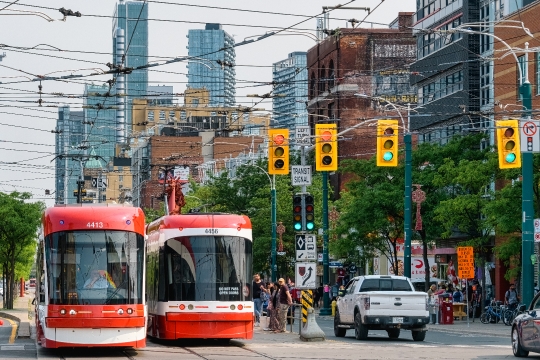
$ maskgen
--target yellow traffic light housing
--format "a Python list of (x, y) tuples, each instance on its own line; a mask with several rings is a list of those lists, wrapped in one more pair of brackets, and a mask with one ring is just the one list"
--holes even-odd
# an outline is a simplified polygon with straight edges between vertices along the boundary
[(337, 128), (336, 124), (317, 124), (315, 128), (315, 154), (316, 156), (315, 163), (317, 171), (336, 171), (338, 167), (338, 155), (337, 132)]
[(496, 122), (497, 142), (499, 164), (499, 168), (503, 169), (516, 168), (521, 168), (521, 157), (519, 131), (519, 120), (501, 120)]
[(377, 166), (381, 166), (394, 167), (398, 166), (398, 120), (388, 120), (379, 120), (377, 126), (377, 145), (376, 162)]
[(270, 129), (269, 132), (268, 157), (268, 173), (276, 175), (285, 175), (289, 174), (289, 129)]

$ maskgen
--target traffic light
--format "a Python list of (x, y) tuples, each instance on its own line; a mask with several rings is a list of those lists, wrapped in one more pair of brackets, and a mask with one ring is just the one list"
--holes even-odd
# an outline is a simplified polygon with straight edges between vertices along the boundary
[(521, 157), (519, 133), (519, 125), (518, 120), (503, 120), (499, 121), (496, 121), (497, 143), (499, 163), (499, 168), (503, 169), (516, 168), (521, 167)]
[(315, 222), (314, 224), (315, 219), (314, 208), (314, 200), (312, 195), (308, 194), (304, 197), (305, 203), (305, 208), (304, 206), (305, 212), (305, 230), (308, 231), (312, 231), (315, 227)]
[(337, 128), (335, 124), (317, 124), (315, 130), (316, 141), (315, 139), (316, 169), (318, 171), (336, 171), (338, 167), (338, 156), (337, 133)]
[(377, 126), (377, 155), (376, 162), (377, 166), (397, 167), (398, 163), (398, 120), (379, 120)]
[(269, 129), (268, 160), (268, 174), (285, 175), (289, 174), (289, 129)]
[(301, 195), (294, 195), (293, 198), (293, 227), (295, 231), (301, 231), (303, 228), (303, 221), (304, 217), (303, 212), (303, 203), (302, 205), (303, 196)]

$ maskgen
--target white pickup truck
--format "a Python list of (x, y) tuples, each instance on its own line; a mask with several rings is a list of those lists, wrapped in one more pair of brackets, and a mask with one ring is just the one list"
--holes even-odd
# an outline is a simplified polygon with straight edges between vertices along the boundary
[(356, 339), (363, 340), (367, 338), (369, 330), (386, 330), (390, 339), (399, 338), (400, 329), (408, 329), (412, 331), (412, 337), (414, 341), (424, 341), (427, 329), (425, 325), (429, 323), (428, 296), (426, 292), (417, 292), (408, 278), (400, 276), (369, 275), (355, 277), (347, 284), (346, 289), (339, 292), (334, 320), (334, 332), (336, 337), (344, 337), (347, 329), (354, 329)]

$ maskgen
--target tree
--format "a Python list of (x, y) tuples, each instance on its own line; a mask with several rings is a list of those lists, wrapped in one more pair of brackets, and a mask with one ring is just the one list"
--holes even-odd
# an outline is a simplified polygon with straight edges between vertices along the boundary
[(0, 262), (3, 266), (5, 271), (4, 276), (6, 283), (4, 308), (13, 309), (14, 293), (16, 290), (16, 279), (23, 274), (28, 274), (32, 263), (34, 259), (34, 255), (37, 243), (36, 238), (38, 229), (40, 225), (41, 216), (45, 206), (43, 202), (30, 203), (26, 201), (31, 198), (31, 193), (25, 193), (13, 192), (9, 194), (0, 193)]
[(354, 179), (347, 183), (347, 190), (337, 202), (338, 208), (341, 215), (336, 230), (338, 238), (330, 247), (333, 253), (341, 257), (358, 252), (360, 248), (363, 253), (370, 254), (379, 253), (386, 256), (390, 261), (395, 274), (399, 274), (399, 263), (397, 257), (397, 249), (398, 239), (403, 237), (403, 200), (404, 184), (403, 167), (377, 167), (373, 158), (369, 160), (352, 160), (343, 162), (343, 171), (354, 174)]

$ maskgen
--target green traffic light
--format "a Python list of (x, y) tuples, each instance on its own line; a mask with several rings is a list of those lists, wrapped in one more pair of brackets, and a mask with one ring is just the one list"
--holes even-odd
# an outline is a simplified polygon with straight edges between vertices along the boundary
[(393, 158), (393, 153), (391, 152), (385, 152), (383, 155), (383, 160), (386, 161), (391, 161)]
[(505, 161), (508, 163), (514, 163), (516, 159), (516, 157), (515, 153), (508, 153), (505, 158)]
[(308, 222), (306, 225), (307, 230), (313, 230), (314, 228), (314, 223)]
[(301, 229), (301, 223), (296, 223), (295, 222), (294, 227), (296, 231), (300, 231)]

